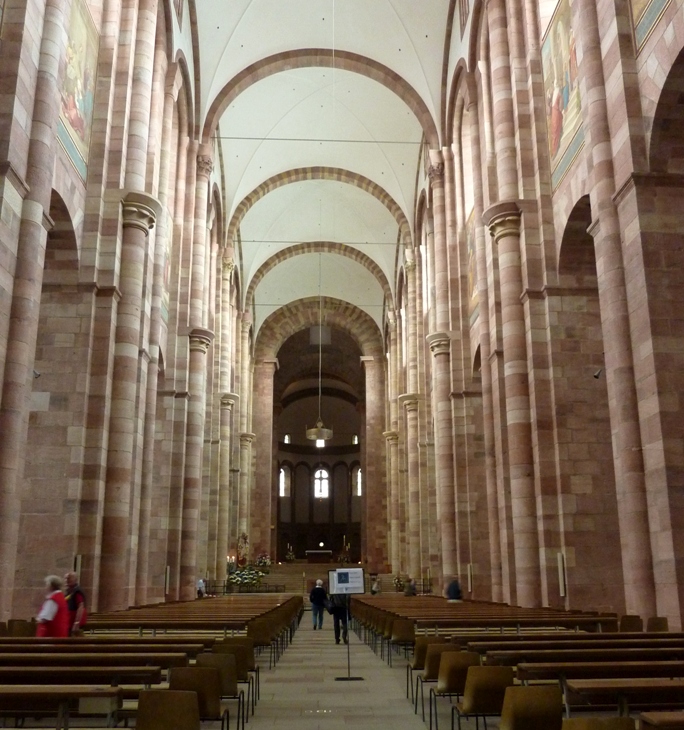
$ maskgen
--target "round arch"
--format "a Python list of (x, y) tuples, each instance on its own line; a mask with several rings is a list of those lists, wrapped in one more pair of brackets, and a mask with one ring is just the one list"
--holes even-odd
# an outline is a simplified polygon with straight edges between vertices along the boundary
[[(295, 301), (281, 308), (269, 316), (260, 327), (256, 340), (254, 355), (255, 362), (275, 358), (282, 344), (291, 336), (303, 329), (319, 325), (319, 305), (321, 301), (318, 297), (310, 297)], [(383, 352), (381, 332), (372, 318), (354, 305), (332, 297), (322, 297), (322, 324), (346, 331), (355, 340), (364, 356), (381, 357)]]
[(244, 69), (230, 80), (217, 95), (207, 113), (203, 131), (203, 142), (208, 143), (223, 113), (237, 96), (256, 82), (284, 70), (312, 67), (334, 67), (363, 75), (381, 84), (400, 97), (414, 113), (422, 128), (429, 147), (435, 149), (440, 147), (439, 134), (434, 120), (421, 96), (407, 81), (389, 68), (370, 58), (346, 51), (313, 48), (282, 52), (260, 60)]
[(327, 253), (338, 254), (358, 263), (369, 271), (379, 283), (388, 302), (392, 303), (392, 293), (386, 277), (378, 265), (367, 255), (355, 248), (344, 244), (322, 241), (317, 241), (294, 245), (280, 251), (263, 263), (251, 279), (245, 297), (245, 309), (251, 308), (255, 291), (261, 281), (268, 273), (285, 260), (301, 255), (313, 253)]
[(379, 201), (389, 211), (396, 221), (399, 227), (401, 237), (410, 236), (410, 230), (408, 222), (401, 208), (392, 197), (380, 186), (363, 176), (341, 168), (320, 166), (293, 169), (268, 178), (244, 198), (236, 208), (229, 224), (226, 241), (233, 241), (241, 222), (249, 210), (262, 198), (274, 190), (285, 185), (308, 180), (328, 180), (350, 184), (367, 192)]

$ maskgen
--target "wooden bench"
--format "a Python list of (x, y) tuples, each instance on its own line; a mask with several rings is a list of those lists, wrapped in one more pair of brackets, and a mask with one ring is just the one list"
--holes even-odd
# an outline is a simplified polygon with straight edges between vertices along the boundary
[(634, 702), (663, 705), (672, 704), (679, 707), (684, 701), (684, 679), (642, 678), (618, 678), (606, 679), (577, 679), (567, 680), (566, 685), (571, 704), (575, 695), (590, 704), (598, 703), (603, 704), (609, 703), (617, 704), (619, 716), (629, 716), (629, 705)]
[(605, 648), (601, 649), (592, 648), (582, 649), (551, 649), (505, 650), (489, 651), (485, 656), (485, 663), (489, 665), (517, 665), (521, 663), (558, 662), (585, 662), (608, 661), (618, 662), (643, 660), (644, 661), (684, 660), (684, 645), (669, 647)]
[(0, 671), (0, 685), (12, 684), (61, 685), (65, 684), (88, 685), (95, 685), (108, 684), (112, 686), (117, 686), (123, 683), (136, 684), (147, 686), (162, 683), (162, 669), (158, 666), (126, 666), (114, 667), (92, 666), (1, 666)]
[(684, 730), (684, 711), (654, 711), (641, 713), (639, 716), (642, 730), (648, 730), (648, 728), (663, 728), (666, 730)]
[(525, 683), (532, 681), (555, 679), (561, 681), (565, 679), (594, 678), (603, 678), (678, 677), (684, 677), (684, 660), (679, 661), (656, 661), (646, 662), (642, 661), (610, 662), (544, 662), (532, 663), (524, 662), (517, 665), (516, 675), (517, 679)]
[(5, 647), (11, 647), (15, 645), (30, 646), (52, 646), (56, 647), (67, 646), (76, 646), (80, 647), (101, 646), (114, 645), (147, 645), (162, 650), (168, 646), (176, 646), (180, 644), (202, 645), (205, 650), (211, 650), (218, 638), (217, 636), (200, 636), (184, 634), (157, 636), (147, 636), (112, 634), (97, 635), (91, 634), (86, 636), (62, 638), (32, 637), (0, 637), (0, 651)]
[(190, 663), (187, 654), (178, 652), (113, 653), (102, 653), (95, 655), (89, 652), (77, 653), (63, 653), (59, 652), (43, 653), (13, 653), (0, 653), (0, 667), (5, 666), (60, 666), (65, 667), (92, 666), (95, 660), (99, 666), (108, 667), (143, 666), (152, 666), (167, 669), (178, 666), (186, 666)]
[(143, 644), (129, 644), (122, 642), (113, 645), (105, 644), (84, 644), (78, 643), (66, 643), (57, 645), (51, 644), (13, 644), (9, 646), (0, 644), (0, 657), (7, 653), (35, 654), (54, 653), (68, 654), (89, 653), (95, 656), (102, 654), (115, 653), (119, 654), (128, 653), (183, 653), (192, 658), (203, 652), (205, 648), (203, 644), (188, 644), (178, 643), (165, 645)]
[(46, 685), (42, 686), (2, 685), (0, 689), (0, 714), (17, 718), (29, 715), (47, 714), (56, 716), (56, 730), (68, 730), (70, 709), (73, 703), (78, 702), (78, 712), (85, 714), (107, 714), (107, 724), (111, 727), (116, 717), (116, 713), (122, 704), (122, 690), (118, 687), (98, 687), (90, 685)]

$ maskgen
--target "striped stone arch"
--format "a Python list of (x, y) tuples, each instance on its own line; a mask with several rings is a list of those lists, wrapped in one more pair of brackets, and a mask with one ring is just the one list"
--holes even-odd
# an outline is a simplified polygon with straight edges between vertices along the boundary
[(386, 301), (391, 305), (392, 295), (389, 283), (382, 270), (370, 257), (353, 247), (344, 244), (322, 241), (316, 241), (299, 244), (285, 248), (277, 253), (262, 264), (252, 278), (245, 296), (245, 309), (249, 310), (251, 308), (255, 291), (262, 279), (278, 265), (286, 260), (299, 255), (314, 253), (330, 253), (340, 255), (357, 262), (371, 273), (379, 283), (383, 291)]
[[(255, 362), (274, 358), (285, 341), (297, 332), (319, 324), (319, 297), (308, 297), (293, 302), (279, 309), (268, 317), (260, 327), (255, 346)], [(382, 357), (383, 353), (382, 335), (377, 325), (369, 315), (350, 303), (332, 297), (322, 297), (322, 324), (344, 330), (355, 340), (364, 356)]]
[(341, 182), (355, 186), (367, 192), (379, 201), (391, 214), (398, 224), (402, 241), (405, 236), (410, 236), (410, 230), (407, 219), (399, 205), (383, 188), (364, 176), (344, 169), (324, 166), (314, 166), (302, 168), (296, 168), (273, 176), (262, 183), (244, 198), (237, 207), (231, 219), (228, 229), (227, 242), (233, 241), (243, 219), (251, 207), (273, 190), (286, 185), (307, 180), (325, 180)]
[(430, 148), (437, 149), (441, 146), (437, 127), (426, 104), (418, 93), (406, 80), (386, 66), (370, 58), (346, 51), (313, 48), (282, 52), (262, 59), (247, 67), (230, 80), (217, 95), (208, 111), (203, 132), (203, 142), (208, 143), (218, 124), (219, 118), (237, 96), (258, 81), (280, 72), (297, 68), (320, 67), (340, 69), (360, 74), (380, 83), (401, 98), (415, 115), (423, 130), (424, 135)]

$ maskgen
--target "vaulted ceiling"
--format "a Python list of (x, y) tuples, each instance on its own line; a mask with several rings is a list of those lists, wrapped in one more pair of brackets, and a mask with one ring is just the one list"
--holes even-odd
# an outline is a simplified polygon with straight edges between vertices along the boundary
[(236, 248), (244, 303), (252, 307), (256, 333), (270, 315), (293, 301), (324, 295), (360, 307), (382, 330), (383, 311), (395, 293), (401, 246), (411, 241), (416, 198), (423, 179), (424, 141), (436, 145), (443, 102), (445, 44), (450, 40), (449, 0), (196, 0), (201, 89), (201, 122), (205, 132), (221, 138), (228, 233)]

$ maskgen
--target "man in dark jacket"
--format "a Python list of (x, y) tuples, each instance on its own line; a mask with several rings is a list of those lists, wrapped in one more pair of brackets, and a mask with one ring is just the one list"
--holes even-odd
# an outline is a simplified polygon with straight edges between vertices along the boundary
[(349, 598), (346, 594), (335, 594), (331, 596), (335, 640), (336, 644), (340, 644), (340, 635), (346, 645), (348, 642), (348, 620)]
[(315, 586), (310, 593), (310, 601), (312, 605), (313, 629), (322, 629), (323, 618), (327, 593), (323, 585), (323, 581), (318, 579)]

